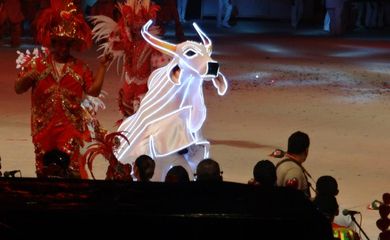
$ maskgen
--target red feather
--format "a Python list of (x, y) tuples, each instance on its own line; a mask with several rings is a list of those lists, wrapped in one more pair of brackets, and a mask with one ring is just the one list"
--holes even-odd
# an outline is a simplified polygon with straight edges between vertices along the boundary
[(93, 162), (98, 155), (101, 155), (108, 161), (111, 168), (115, 169), (116, 166), (121, 165), (116, 158), (114, 154), (114, 151), (117, 146), (117, 140), (119, 137), (125, 139), (128, 144), (130, 144), (129, 140), (126, 137), (122, 132), (114, 132), (105, 135), (105, 137), (101, 140), (97, 139), (98, 142), (91, 144), (83, 155), (81, 161), (83, 166), (87, 165), (93, 179), (95, 179), (93, 172)]

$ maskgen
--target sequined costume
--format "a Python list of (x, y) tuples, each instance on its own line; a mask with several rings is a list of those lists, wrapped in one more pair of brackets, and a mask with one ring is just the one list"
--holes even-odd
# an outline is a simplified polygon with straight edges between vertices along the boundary
[(55, 64), (50, 53), (44, 55), (34, 58), (23, 69), (19, 74), (19, 79), (33, 70), (39, 74), (39, 78), (36, 83), (32, 87), (32, 93), (31, 97), (32, 107), (31, 127), (33, 142), (35, 146), (37, 175), (39, 175), (43, 166), (42, 157), (45, 152), (55, 148), (72, 155), (71, 168), (78, 172), (80, 168), (78, 160), (79, 154), (79, 150), (85, 140), (90, 140), (90, 135), (86, 127), (84, 119), (83, 110), (80, 103), (82, 102), (84, 92), (89, 88), (92, 82), (92, 71), (80, 60), (74, 59), (63, 66), (62, 73), (57, 73)]
[[(118, 69), (123, 78), (123, 84), (119, 91), (118, 103), (120, 111), (124, 118), (134, 114), (137, 110), (141, 100), (147, 91), (147, 80), (152, 71), (159, 67), (166, 65), (171, 59), (167, 56), (163, 55), (149, 46), (140, 34), (141, 28), (148, 20), (155, 19), (159, 7), (149, 1), (141, 0), (133, 1), (129, 0), (124, 4), (118, 4), (117, 7), (122, 16), (117, 23), (110, 18), (102, 15), (91, 17), (95, 26), (93, 29), (94, 38), (100, 43), (100, 49), (103, 50), (103, 54), (111, 53), (118, 64)], [(155, 34), (159, 34), (159, 29), (155, 26), (151, 31)], [(104, 40), (104, 43), (99, 42)]]
[[(93, 136), (89, 130), (93, 119), (82, 104), (87, 94), (98, 97), (103, 83), (106, 63), (101, 62), (97, 74), (93, 77), (92, 72), (86, 64), (70, 55), (70, 49), (81, 51), (92, 45), (92, 32), (76, 6), (69, 0), (51, 0), (51, 7), (46, 9), (38, 16), (37, 25), (37, 41), (43, 45), (42, 52), (35, 49), (33, 54), (26, 50), (26, 54), (18, 52), (17, 66), (20, 70), (15, 85), (15, 91), (19, 94), (31, 89), (31, 118), (32, 140), (35, 146), (36, 162), (36, 173), (38, 177), (47, 177), (43, 157), (45, 153), (56, 149), (69, 154), (70, 158), (69, 166), (67, 166), (68, 176), (72, 178), (89, 178), (80, 157), (80, 149), (86, 141), (90, 141), (98, 134), (105, 134), (96, 130)], [(96, 123), (94, 127), (100, 127)]]

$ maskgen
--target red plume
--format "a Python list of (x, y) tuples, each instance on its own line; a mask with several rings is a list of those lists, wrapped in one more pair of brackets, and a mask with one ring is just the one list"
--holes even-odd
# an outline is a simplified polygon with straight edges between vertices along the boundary
[[(129, 145), (129, 142), (125, 135), (121, 132), (115, 132), (107, 134), (102, 140), (97, 139), (97, 142), (89, 146), (86, 152), (83, 154), (81, 162), (83, 166), (87, 165), (93, 179), (95, 179), (93, 172), (93, 162), (98, 155), (102, 155), (109, 163), (109, 171), (107, 171), (107, 179), (128, 179), (130, 176), (130, 172), (126, 171), (119, 173), (115, 171), (112, 173), (113, 169), (115, 170), (121, 171), (124, 165), (118, 161), (114, 154), (114, 151), (117, 147), (119, 143), (119, 137), (124, 138)], [(111, 176), (113, 173), (116, 176)], [(108, 175), (110, 171), (110, 177)]]

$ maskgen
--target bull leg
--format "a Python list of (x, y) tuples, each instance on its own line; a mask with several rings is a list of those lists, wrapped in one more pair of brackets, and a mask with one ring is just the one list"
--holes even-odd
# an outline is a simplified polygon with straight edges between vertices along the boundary
[(209, 155), (210, 143), (206, 140), (204, 138), (200, 130), (194, 133), (194, 134), (197, 141), (196, 143), (188, 147), (188, 151), (184, 156), (191, 168), (193, 172), (196, 172), (196, 168), (200, 161), (209, 157)]

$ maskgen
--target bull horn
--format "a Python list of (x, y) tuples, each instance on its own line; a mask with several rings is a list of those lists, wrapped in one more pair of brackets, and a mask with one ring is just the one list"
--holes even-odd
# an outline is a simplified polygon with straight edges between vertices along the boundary
[(141, 31), (141, 34), (146, 41), (155, 48), (159, 51), (172, 57), (176, 56), (176, 45), (170, 43), (157, 38), (148, 32), (148, 30), (151, 25), (153, 21), (151, 20), (149, 20), (143, 27)]
[(202, 40), (202, 41), (204, 45), (207, 49), (209, 52), (210, 53), (211, 51), (212, 43), (211, 41), (206, 34), (202, 31), (198, 25), (194, 22), (193, 25), (198, 34)]

